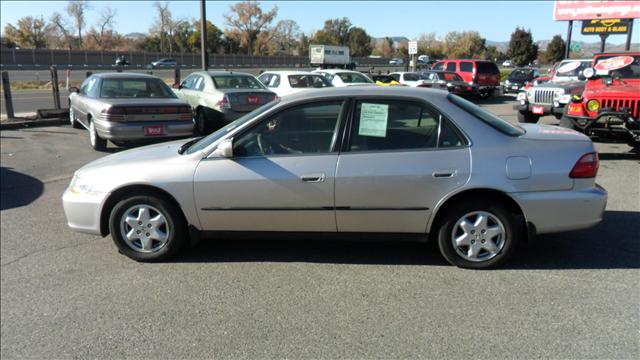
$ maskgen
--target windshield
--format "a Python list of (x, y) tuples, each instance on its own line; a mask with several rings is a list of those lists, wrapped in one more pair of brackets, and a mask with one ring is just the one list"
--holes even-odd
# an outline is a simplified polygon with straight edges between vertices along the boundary
[(556, 72), (556, 77), (576, 77), (586, 68), (590, 66), (591, 61), (569, 61), (567, 62), (563, 62), (557, 67)]
[[(616, 70), (609, 70), (608, 75), (614, 78), (639, 79), (640, 77), (640, 55), (628, 55), (633, 58), (633, 62), (630, 64)], [(622, 55), (612, 55), (610, 56), (606, 56), (598, 57), (596, 61), (596, 65), (604, 60), (616, 57), (620, 57)]]
[(107, 78), (102, 81), (100, 93), (100, 98), (174, 98), (178, 97), (174, 93), (165, 83), (158, 79), (137, 79), (115, 78)]
[(289, 75), (288, 77), (291, 88), (315, 88), (332, 87), (331, 83), (323, 76), (315, 74), (311, 75), (311, 74), (307, 75), (306, 74), (302, 75)]
[(420, 74), (414, 73), (405, 73), (404, 76), (404, 80), (407, 81), (417, 81), (421, 79), (421, 78)]
[(447, 97), (451, 102), (488, 125), (508, 136), (517, 137), (525, 134), (525, 130), (520, 127), (513, 125), (478, 106), (458, 96), (452, 94), (448, 94)]
[(344, 83), (372, 83), (372, 81), (368, 78), (362, 74), (358, 73), (345, 72), (343, 73), (339, 73), (337, 74)]
[(509, 79), (514, 80), (518, 79), (519, 80), (527, 80), (532, 78), (533, 76), (533, 70), (531, 69), (516, 69), (510, 73), (508, 77)]
[(276, 105), (280, 101), (276, 100), (261, 106), (230, 123), (209, 135), (201, 139), (189, 147), (186, 151), (187, 155), (204, 149), (215, 142), (220, 139), (233, 130), (247, 122)]
[(264, 85), (258, 80), (251, 76), (241, 75), (235, 76), (212, 76), (212, 79), (217, 89), (265, 89)]

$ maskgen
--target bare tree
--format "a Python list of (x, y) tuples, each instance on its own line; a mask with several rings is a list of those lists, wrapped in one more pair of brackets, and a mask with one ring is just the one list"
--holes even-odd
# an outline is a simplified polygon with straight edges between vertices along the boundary
[(159, 1), (154, 1), (154, 7), (157, 11), (156, 27), (160, 37), (160, 44), (161, 52), (164, 52), (164, 41), (165, 35), (171, 24), (171, 19), (172, 15), (169, 9), (169, 1), (163, 3)]
[(280, 20), (276, 25), (272, 31), (279, 48), (284, 51), (288, 54), (291, 54), (291, 52), (297, 45), (297, 39), (300, 38), (300, 29), (296, 22), (292, 20)]
[(230, 6), (231, 13), (223, 15), (227, 24), (233, 31), (241, 36), (241, 42), (245, 43), (247, 47), (247, 54), (251, 54), (253, 50), (253, 45), (261, 31), (265, 30), (277, 15), (278, 8), (275, 5), (269, 12), (263, 12), (258, 1), (242, 1)]
[(78, 31), (78, 41), (79, 47), (82, 47), (82, 31), (85, 26), (86, 22), (85, 16), (87, 11), (90, 7), (88, 1), (84, 0), (73, 0), (68, 3), (66, 10), (68, 14), (74, 19), (75, 26)]
[(59, 38), (60, 36), (64, 37), (65, 45), (67, 47), (71, 50), (73, 46), (72, 30), (67, 22), (60, 13), (54, 12), (51, 17), (48, 24), (47, 29), (47, 33), (53, 38)]
[(115, 23), (115, 18), (117, 15), (117, 11), (114, 9), (108, 7), (103, 9), (97, 25), (98, 31), (93, 32), (92, 35), (95, 41), (102, 50), (106, 31), (111, 29)]

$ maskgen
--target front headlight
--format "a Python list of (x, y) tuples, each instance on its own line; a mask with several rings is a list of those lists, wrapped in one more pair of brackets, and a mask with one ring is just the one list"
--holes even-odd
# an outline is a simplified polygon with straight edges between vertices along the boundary
[(81, 178), (76, 175), (75, 174), (69, 186), (69, 191), (75, 194), (83, 194), (98, 193), (97, 189), (94, 189), (94, 186), (86, 179)]
[(554, 99), (558, 99), (564, 94), (564, 90), (562, 89), (558, 89), (560, 90), (555, 90), (554, 95)]
[(505, 84), (508, 85), (510, 84), (510, 82), (507, 78), (507, 80), (505, 80)]
[(591, 112), (595, 112), (599, 110), (600, 109), (600, 105), (598, 101), (594, 99), (595, 100), (589, 100), (587, 103), (587, 109)]
[(563, 104), (567, 104), (571, 101), (572, 97), (570, 94), (566, 94), (559, 97), (559, 103)]

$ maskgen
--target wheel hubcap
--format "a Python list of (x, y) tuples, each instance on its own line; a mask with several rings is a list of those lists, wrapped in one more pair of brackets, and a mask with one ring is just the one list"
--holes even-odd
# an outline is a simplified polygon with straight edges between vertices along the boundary
[(491, 259), (498, 255), (505, 245), (506, 233), (504, 226), (498, 217), (488, 212), (480, 211), (475, 211), (462, 216), (456, 223), (453, 228), (451, 236), (452, 245), (458, 255), (464, 259), (469, 261), (478, 262), (486, 261)]
[(164, 215), (157, 209), (149, 205), (139, 204), (141, 205), (135, 205), (128, 209), (122, 216), (120, 222), (121, 235), (127, 245), (132, 249), (138, 252), (147, 253), (153, 253), (158, 251), (165, 246), (169, 238), (170, 228)]

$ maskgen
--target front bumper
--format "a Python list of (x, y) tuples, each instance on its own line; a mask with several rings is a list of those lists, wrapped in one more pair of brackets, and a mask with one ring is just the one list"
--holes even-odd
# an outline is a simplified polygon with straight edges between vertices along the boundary
[(592, 188), (581, 190), (538, 192), (511, 193), (512, 198), (519, 204), (527, 221), (533, 223), (538, 234), (578, 230), (593, 227), (602, 221), (608, 197), (608, 192), (597, 184)]
[(99, 235), (101, 234), (100, 227), (100, 218), (102, 208), (109, 194), (107, 193), (101, 193), (79, 194), (71, 192), (68, 187), (62, 197), (63, 208), (68, 225), (71, 229), (81, 232)]
[[(532, 104), (528, 103), (522, 104), (513, 105), (513, 109), (522, 112), (529, 112), (538, 115), (542, 116), (551, 115), (558, 116), (562, 116), (564, 110), (565, 104), (560, 104), (557, 107), (553, 105), (541, 104)], [(542, 107), (543, 110), (542, 113), (533, 113), (533, 107), (535, 106)]]
[[(158, 138), (168, 138), (189, 137), (194, 135), (194, 125), (193, 121), (180, 120), (172, 121), (156, 121), (134, 122), (117, 122), (94, 119), (96, 130), (100, 138), (109, 140), (124, 141), (138, 140)], [(164, 130), (162, 135), (147, 136), (144, 132), (144, 128), (150, 126), (162, 126)]]
[(503, 93), (517, 93), (521, 91), (524, 87), (524, 84), (522, 83), (512, 83), (506, 84), (506, 82), (503, 86)]

